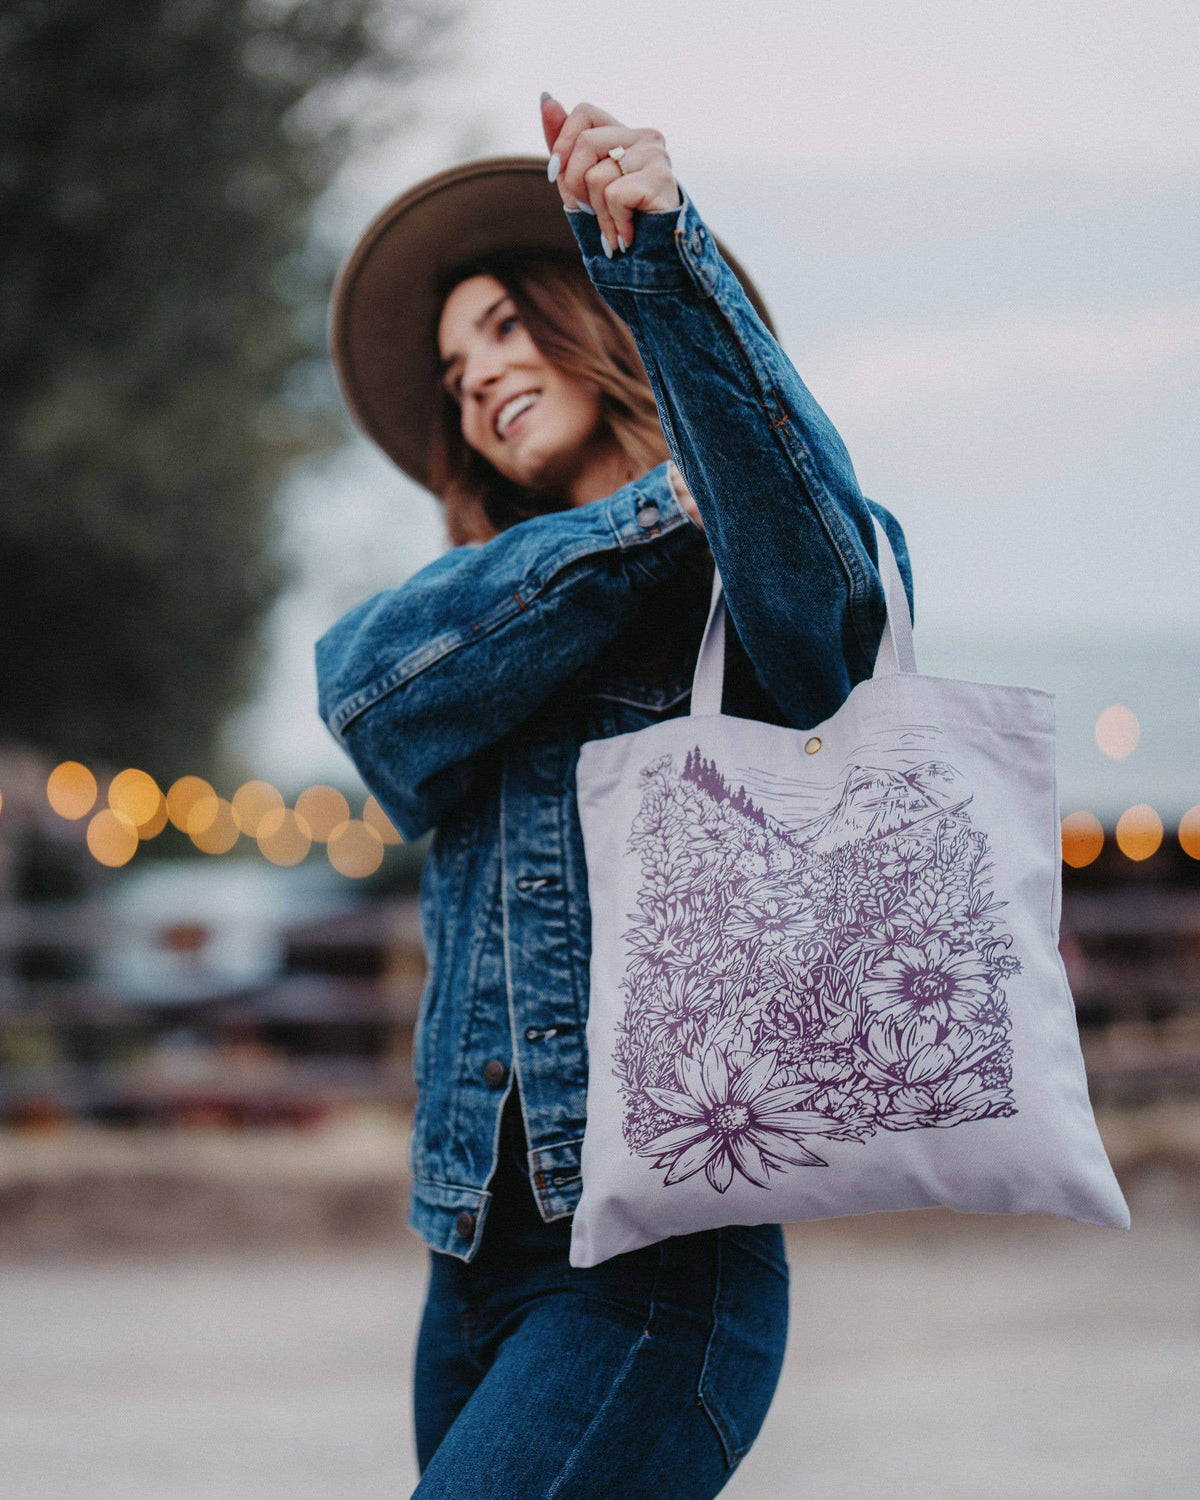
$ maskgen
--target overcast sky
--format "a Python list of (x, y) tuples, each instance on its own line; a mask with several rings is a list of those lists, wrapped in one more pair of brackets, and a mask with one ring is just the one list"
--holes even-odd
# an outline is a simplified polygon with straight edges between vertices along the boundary
[[(602, 7), (548, 7), (533, 0), (490, 0), (466, 15), (451, 68), (425, 85), (420, 129), (352, 164), (326, 206), (326, 223), (347, 248), (377, 207), (420, 175), (468, 155), (541, 151), (536, 98), (545, 87), (569, 106), (586, 97), (631, 124), (662, 128), (678, 175), (703, 215), (754, 274), (799, 371), (845, 436), (865, 490), (901, 517), (913, 552), (920, 665), (945, 674), (1031, 682), (1058, 694), (1064, 797), (1111, 810), (1146, 797), (1178, 810), (1200, 800), (1200, 521), (1196, 400), (1200, 387), (1200, 112), (1195, 105), (1200, 26), (1196, 4), (789, 4), (611, 0)], [(312, 717), (311, 640), (347, 606), (427, 562), (442, 546), (437, 507), (361, 443), (291, 489), (286, 509), (305, 580), (272, 621), (272, 660), (261, 703), (240, 722), (238, 743), (265, 775), (296, 767), (333, 775), (341, 754)], [(1127, 701), (1143, 721), (1143, 744), (1127, 763), (1105, 762), (1090, 737), (1093, 717), (1110, 701)]]

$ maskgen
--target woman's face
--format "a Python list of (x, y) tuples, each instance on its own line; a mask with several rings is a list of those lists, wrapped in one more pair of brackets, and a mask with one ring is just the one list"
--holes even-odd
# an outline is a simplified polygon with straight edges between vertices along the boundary
[(528, 488), (570, 487), (578, 474), (593, 459), (598, 440), (602, 437), (600, 395), (596, 388), (563, 374), (547, 361), (521, 323), (515, 305), (500, 282), (490, 275), (475, 275), (459, 283), (445, 300), (438, 327), (438, 342), (445, 387), (460, 406), (463, 439), (505, 476)]

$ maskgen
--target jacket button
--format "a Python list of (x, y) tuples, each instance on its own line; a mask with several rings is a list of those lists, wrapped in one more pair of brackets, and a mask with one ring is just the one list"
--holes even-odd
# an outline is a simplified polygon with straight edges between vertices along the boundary
[(469, 1212), (463, 1211), (458, 1214), (455, 1221), (455, 1228), (460, 1237), (464, 1239), (470, 1239), (474, 1236), (476, 1224), (475, 1216)]
[(483, 1077), (489, 1087), (495, 1089), (502, 1087), (507, 1080), (508, 1074), (508, 1069), (504, 1063), (497, 1059), (490, 1059), (483, 1068)]
[(649, 529), (660, 522), (660, 511), (658, 506), (652, 503), (644, 506), (636, 512), (636, 518), (640, 528)]

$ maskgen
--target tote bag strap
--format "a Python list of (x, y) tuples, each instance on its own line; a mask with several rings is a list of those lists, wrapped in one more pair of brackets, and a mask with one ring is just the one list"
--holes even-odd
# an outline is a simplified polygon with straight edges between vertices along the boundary
[(711, 716), (720, 714), (723, 687), (725, 634), (725, 607), (719, 570), (714, 569), (712, 593), (709, 612), (694, 671), (690, 716)]
[(892, 675), (898, 672), (913, 673), (917, 671), (913, 641), (912, 621), (904, 585), (890, 540), (878, 519), (872, 516), (876, 533), (880, 575), (883, 583), (886, 603), (886, 616), (872, 677)]
[[(911, 617), (903, 582), (889, 538), (878, 520), (872, 515), (876, 535), (880, 573), (886, 600), (886, 617), (872, 676), (880, 677), (902, 672), (916, 672)], [(719, 572), (715, 569), (710, 608), (695, 667), (690, 708), (691, 717), (720, 715), (724, 676), (725, 606)]]

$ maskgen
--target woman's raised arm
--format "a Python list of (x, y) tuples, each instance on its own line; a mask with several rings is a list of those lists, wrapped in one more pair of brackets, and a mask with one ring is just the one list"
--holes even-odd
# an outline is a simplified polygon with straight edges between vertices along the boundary
[(476, 756), (529, 716), (557, 686), (617, 637), (628, 620), (630, 596), (672, 574), (684, 556), (705, 545), (699, 532), (679, 508), (664, 463), (602, 500), (524, 521), (481, 545), (453, 548), (397, 588), (384, 591), (351, 609), (315, 645), (320, 713), (406, 840), (419, 836), (470, 789)]
[[(689, 199), (677, 186), (660, 133), (629, 129), (589, 104), (568, 115), (552, 100), (543, 100), (543, 126), (553, 154), (551, 167), (591, 279), (602, 297), (631, 330), (654, 391), (665, 437), (698, 505), (736, 629), (764, 686), (798, 728), (835, 711), (853, 685), (871, 673), (886, 614), (871, 512), (886, 526), (911, 600), (911, 575), (903, 534), (894, 516), (863, 497), (843, 442), (752, 305)], [(626, 142), (619, 166), (607, 152)]]

